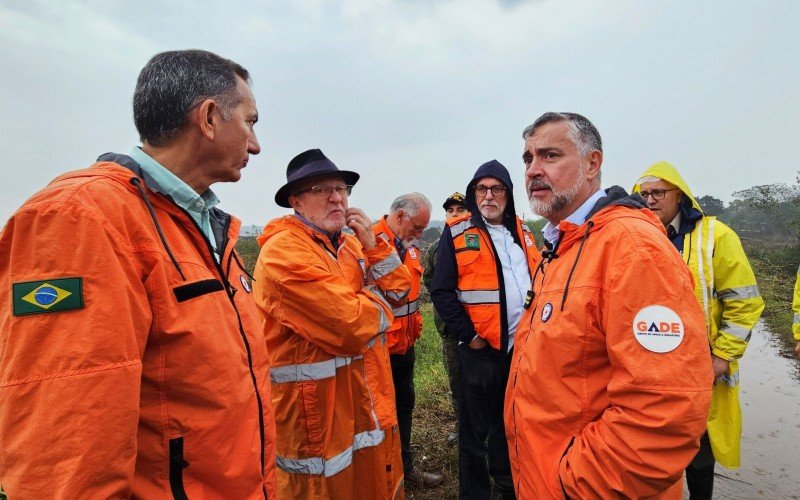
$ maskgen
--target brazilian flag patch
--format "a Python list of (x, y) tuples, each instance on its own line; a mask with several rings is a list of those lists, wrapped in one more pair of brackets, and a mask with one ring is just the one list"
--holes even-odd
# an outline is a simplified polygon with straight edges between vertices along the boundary
[(82, 278), (62, 278), (38, 281), (16, 283), (12, 284), (13, 308), (13, 315), (18, 316), (81, 309), (84, 305), (83, 301)]

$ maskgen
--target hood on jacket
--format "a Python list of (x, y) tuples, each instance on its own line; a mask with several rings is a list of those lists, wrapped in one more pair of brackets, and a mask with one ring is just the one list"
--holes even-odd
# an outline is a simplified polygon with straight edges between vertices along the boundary
[[(695, 209), (703, 215), (705, 214), (697, 201), (685, 181), (673, 165), (665, 161), (661, 161), (652, 165), (641, 175), (639, 179), (650, 176), (659, 178), (672, 184), (681, 190), (685, 198), (691, 201), (691, 207)], [(633, 187), (632, 192), (637, 193), (642, 189), (638, 180)]]
[(473, 223), (480, 227), (485, 227), (484, 221), (477, 204), (475, 189), (478, 180), (487, 177), (491, 177), (496, 179), (502, 183), (506, 188), (506, 197), (507, 203), (505, 208), (503, 225), (507, 227), (516, 240), (516, 231), (515, 227), (516, 215), (513, 193), (513, 184), (509, 173), (505, 166), (496, 160), (492, 160), (483, 164), (477, 169), (475, 174), (466, 189), (466, 205), (472, 215), (471, 219)]

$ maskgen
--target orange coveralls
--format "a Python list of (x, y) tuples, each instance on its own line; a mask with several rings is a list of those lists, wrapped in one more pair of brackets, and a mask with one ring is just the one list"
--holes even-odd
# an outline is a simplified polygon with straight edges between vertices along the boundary
[(262, 247), (255, 271), (255, 299), (263, 314), (263, 328), (270, 354), (273, 400), (277, 430), (277, 477), (279, 498), (377, 499), (382, 498), (403, 498), (403, 472), (395, 410), (394, 391), (385, 334), (392, 321), (392, 307), (387, 300), (398, 303), (406, 299), (409, 287), (409, 275), (392, 246), (379, 238), (375, 249), (365, 250), (354, 236), (341, 234), (336, 248), (326, 236), (292, 215), (272, 220), (258, 239)]

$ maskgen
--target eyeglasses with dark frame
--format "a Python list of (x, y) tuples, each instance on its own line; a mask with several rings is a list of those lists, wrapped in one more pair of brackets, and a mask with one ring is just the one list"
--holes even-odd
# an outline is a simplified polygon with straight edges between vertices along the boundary
[(477, 195), (482, 197), (486, 195), (487, 191), (491, 191), (494, 197), (498, 197), (504, 194), (506, 187), (502, 185), (498, 184), (490, 187), (482, 185), (476, 186), (475, 191)]
[(333, 193), (335, 191), (342, 197), (350, 196), (353, 186), (351, 185), (341, 185), (337, 186), (325, 185), (314, 185), (307, 189), (302, 190), (295, 193), (295, 197), (310, 191), (314, 196), (326, 198), (330, 197)]
[(650, 191), (640, 191), (639, 193), (642, 198), (646, 201), (649, 196), (651, 196), (656, 200), (663, 200), (667, 192), (676, 190), (679, 188), (672, 188), (670, 189), (654, 189)]

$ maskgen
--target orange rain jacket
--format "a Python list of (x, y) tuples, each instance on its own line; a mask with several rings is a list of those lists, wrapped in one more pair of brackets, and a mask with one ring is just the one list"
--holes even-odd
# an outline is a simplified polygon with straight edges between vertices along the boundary
[[(473, 218), (469, 213), (446, 222), (450, 231), (458, 273), (457, 289), (458, 299), (474, 326), (476, 334), (485, 339), (493, 349), (501, 349), (503, 338), (505, 307), (501, 291), (502, 287), (493, 242), (486, 229), (476, 225)], [(519, 217), (515, 217), (513, 225), (527, 260), (529, 271), (532, 275), (539, 259), (534, 239), (529, 229)]]
[[(408, 349), (414, 346), (416, 340), (421, 336), (423, 322), (421, 313), (419, 309), (419, 298), (422, 274), (424, 270), (421, 263), (421, 250), (416, 246), (412, 245), (407, 250), (402, 264), (408, 269), (411, 278), (410, 289), (407, 302), (393, 309), (394, 320), (386, 335), (390, 354), (405, 354)], [(386, 215), (372, 226), (376, 237), (381, 237), (394, 247), (395, 236), (389, 227)]]
[(399, 303), (407, 298), (410, 276), (391, 245), (380, 239), (373, 250), (363, 250), (355, 236), (340, 234), (336, 250), (326, 235), (312, 228), (293, 214), (271, 221), (257, 240), (262, 247), (255, 271), (255, 299), (262, 311), (264, 332), (270, 352), (273, 399), (277, 429), (277, 477), (279, 498), (328, 498), (337, 499), (402, 497), (403, 473), (395, 408), (394, 391), (385, 333), (392, 322), (392, 308), (388, 302)]
[[(274, 429), (268, 373), (268, 357), (258, 323), (258, 312), (252, 300), (248, 278), (234, 250), (240, 227), (239, 221), (214, 208), (212, 215), (221, 257), (217, 264), (209, 242), (188, 214), (160, 192), (152, 179), (144, 177), (137, 163), (125, 156), (108, 154), (91, 168), (62, 175), (24, 204), (7, 223), (0, 237), (0, 422), (0, 483), (10, 498), (242, 498), (274, 498)], [(12, 283), (53, 280), (61, 278), (81, 278), (83, 308), (18, 316), (12, 315)]]
[(518, 498), (645, 498), (650, 497), (681, 498), (681, 474), (697, 451), (708, 413), (713, 378), (702, 311), (694, 295), (691, 274), (666, 236), (662, 225), (637, 196), (629, 198), (621, 187), (612, 187), (581, 226), (562, 221), (560, 241), (552, 253), (546, 252), (533, 281), (534, 298), (519, 324), (506, 396), (505, 419), (514, 483)]

